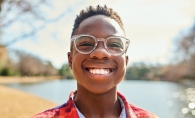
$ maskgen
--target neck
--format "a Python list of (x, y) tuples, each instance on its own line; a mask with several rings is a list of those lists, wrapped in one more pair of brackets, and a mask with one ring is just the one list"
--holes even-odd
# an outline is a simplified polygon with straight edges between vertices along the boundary
[(95, 94), (83, 88), (78, 86), (78, 88), (76, 96), (74, 100), (75, 103), (80, 112), (86, 117), (94, 117), (98, 118), (109, 117), (115, 118), (113, 117), (119, 117), (122, 110), (121, 107), (119, 100), (117, 98), (117, 92), (116, 87), (112, 89), (107, 92), (100, 94)]

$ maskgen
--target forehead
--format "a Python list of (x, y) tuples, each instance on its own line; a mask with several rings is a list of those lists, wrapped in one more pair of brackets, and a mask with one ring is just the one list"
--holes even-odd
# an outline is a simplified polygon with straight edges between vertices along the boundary
[(96, 37), (104, 38), (114, 35), (120, 36), (124, 36), (124, 32), (120, 26), (115, 20), (103, 15), (96, 15), (91, 17), (90, 17), (82, 21), (79, 26), (76, 32), (75, 31), (75, 35), (82, 34), (88, 34), (92, 35)]

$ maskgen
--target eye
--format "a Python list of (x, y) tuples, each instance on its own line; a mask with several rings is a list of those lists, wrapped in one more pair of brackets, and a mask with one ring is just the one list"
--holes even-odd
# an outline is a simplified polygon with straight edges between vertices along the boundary
[(112, 42), (113, 43), (109, 43), (107, 46), (111, 48), (123, 48), (123, 47), (120, 43)]
[(121, 49), (125, 48), (124, 47), (124, 44), (122, 38), (118, 37), (110, 37), (106, 42), (108, 48)]
[(78, 37), (75, 41), (77, 47), (85, 47), (94, 46), (95, 45), (95, 41), (92, 37), (84, 36), (80, 36), (82, 37)]
[(82, 42), (77, 46), (93, 46), (95, 45), (90, 42)]

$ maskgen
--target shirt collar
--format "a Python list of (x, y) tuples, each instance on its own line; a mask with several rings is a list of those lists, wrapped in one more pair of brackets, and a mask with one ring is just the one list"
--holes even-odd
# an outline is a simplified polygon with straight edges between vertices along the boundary
[[(117, 95), (121, 105), (122, 111), (119, 118), (137, 118), (133, 111), (129, 105), (129, 104), (126, 100), (126, 99), (121, 93), (117, 92)], [(70, 98), (71, 98), (77, 111), (79, 118), (85, 118), (83, 115), (78, 109), (75, 104), (73, 100), (75, 96), (77, 91), (75, 91), (70, 94)]]

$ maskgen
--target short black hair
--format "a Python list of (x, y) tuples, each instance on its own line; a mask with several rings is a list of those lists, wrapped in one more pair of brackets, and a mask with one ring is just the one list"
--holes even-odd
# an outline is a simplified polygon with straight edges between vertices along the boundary
[(73, 36), (73, 35), (78, 27), (79, 27), (80, 23), (84, 20), (92, 16), (99, 15), (104, 15), (109, 17), (115, 20), (120, 26), (123, 30), (124, 32), (124, 29), (122, 21), (120, 17), (117, 12), (113, 11), (113, 9), (109, 8), (108, 9), (106, 5), (103, 7), (99, 5), (95, 8), (93, 6), (89, 6), (86, 10), (82, 10), (79, 15), (78, 14), (75, 20), (74, 25), (73, 27), (71, 36)]

